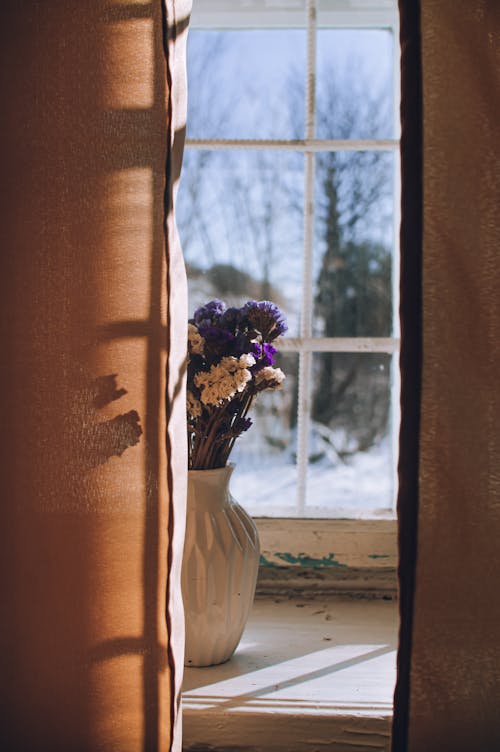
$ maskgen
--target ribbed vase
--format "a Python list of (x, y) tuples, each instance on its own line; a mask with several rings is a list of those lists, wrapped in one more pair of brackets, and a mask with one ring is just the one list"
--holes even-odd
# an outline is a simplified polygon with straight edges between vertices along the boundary
[(234, 466), (230, 465), (223, 468), (204, 470), (189, 470), (188, 475), (188, 494), (186, 532), (182, 573), (182, 586), (186, 626), (185, 666), (207, 666), (225, 662), (232, 656), (240, 640), (254, 599), (260, 552), (258, 533), (254, 521), (233, 498), (229, 490), (229, 481)]

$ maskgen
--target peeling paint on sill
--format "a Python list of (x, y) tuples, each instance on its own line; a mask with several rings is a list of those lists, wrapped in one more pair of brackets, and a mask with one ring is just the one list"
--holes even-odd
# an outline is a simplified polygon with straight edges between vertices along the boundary
[[(272, 556), (278, 559), (289, 565), (311, 568), (315, 569), (319, 568), (336, 567), (345, 567), (346, 565), (335, 559), (335, 554), (333, 553), (317, 558), (302, 552), (296, 555), (289, 552), (275, 552)], [(280, 566), (264, 558), (266, 557), (261, 556), (261, 565), (266, 566)]]

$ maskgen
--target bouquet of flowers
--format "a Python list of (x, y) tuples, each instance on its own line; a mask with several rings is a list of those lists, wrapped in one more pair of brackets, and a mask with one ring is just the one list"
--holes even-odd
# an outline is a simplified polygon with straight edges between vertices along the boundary
[(249, 301), (240, 308), (227, 308), (222, 301), (216, 299), (197, 309), (188, 324), (187, 424), (188, 425), (189, 469), (207, 469), (224, 467), (237, 438), (253, 424), (247, 416), (255, 396), (261, 391), (281, 388), (285, 375), (281, 369), (274, 367), (275, 348), (271, 343), (288, 328), (278, 307), (269, 301)]

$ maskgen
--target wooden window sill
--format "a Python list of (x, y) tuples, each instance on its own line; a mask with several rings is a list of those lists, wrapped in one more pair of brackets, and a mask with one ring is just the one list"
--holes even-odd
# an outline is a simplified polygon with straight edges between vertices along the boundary
[(183, 699), (184, 750), (191, 752), (245, 752), (315, 752), (319, 750), (359, 752), (390, 749), (393, 692), (395, 683), (398, 616), (395, 600), (359, 600), (346, 597), (297, 599), (259, 596), (256, 601), (240, 645), (230, 661), (217, 667), (185, 669)]

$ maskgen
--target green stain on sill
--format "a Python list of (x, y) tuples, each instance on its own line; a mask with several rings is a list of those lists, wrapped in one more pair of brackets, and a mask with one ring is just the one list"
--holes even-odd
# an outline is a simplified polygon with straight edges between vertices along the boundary
[[(336, 560), (335, 555), (331, 553), (326, 556), (319, 558), (312, 557), (304, 553), (300, 553), (296, 555), (286, 552), (281, 553), (274, 553), (273, 556), (279, 559), (288, 565), (310, 568), (316, 568), (343, 567), (348, 566)], [(280, 565), (267, 559), (261, 555), (260, 560), (261, 566), (274, 567), (279, 567)]]
[(379, 559), (390, 558), (390, 555), (388, 554), (372, 554), (367, 556), (369, 557), (367, 558), (375, 559)]
[(277, 568), (280, 566), (274, 562), (269, 561), (265, 556), (261, 554), (260, 556), (260, 560), (259, 565), (261, 566), (273, 568)]

